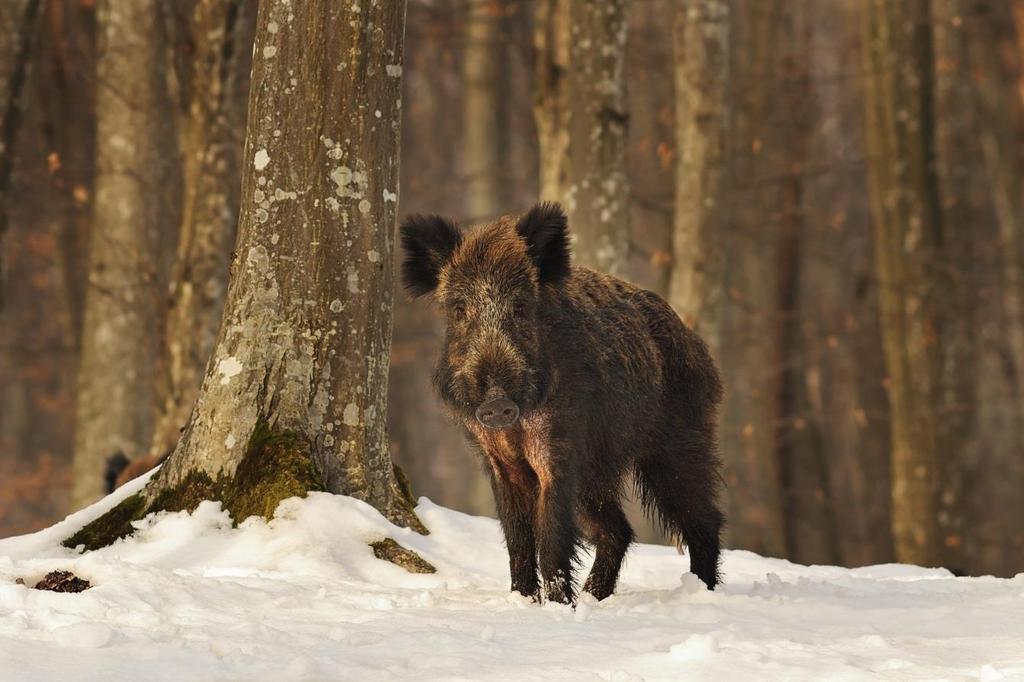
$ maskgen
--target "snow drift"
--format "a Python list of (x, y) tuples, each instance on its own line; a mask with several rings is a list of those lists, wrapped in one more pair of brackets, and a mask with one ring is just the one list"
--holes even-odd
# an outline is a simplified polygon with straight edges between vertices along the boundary
[[(235, 528), (217, 503), (205, 502), (193, 513), (163, 513), (138, 522), (136, 535), (99, 551), (81, 554), (62, 548), (59, 541), (145, 484), (145, 476), (57, 525), (36, 534), (0, 540), (0, 680), (166, 680), (278, 680), (282, 679), (399, 680), (599, 680), (1024, 679), (1024, 573), (1012, 579), (956, 578), (945, 571), (896, 564), (855, 569), (797, 565), (740, 551), (725, 553), (725, 584), (712, 594), (687, 572), (687, 559), (668, 547), (637, 545), (630, 552), (616, 596), (597, 604), (585, 594), (576, 610), (560, 605), (538, 606), (508, 591), (507, 558), (496, 521), (453, 512), (422, 499), (417, 510), (433, 533), (426, 538), (387, 523), (374, 509), (353, 499), (321, 493), (283, 502), (272, 522), (253, 518)], [(439, 569), (434, 575), (414, 575), (374, 557), (368, 543), (388, 536), (415, 550)], [(50, 593), (15, 584), (20, 577), (29, 585), (55, 569), (68, 569), (95, 585), (81, 594)]]

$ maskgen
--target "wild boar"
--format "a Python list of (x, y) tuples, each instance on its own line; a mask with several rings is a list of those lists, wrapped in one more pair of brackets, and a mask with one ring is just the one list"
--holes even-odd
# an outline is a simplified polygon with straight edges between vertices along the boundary
[(446, 338), (435, 372), (435, 389), (481, 452), (490, 476), (509, 555), (512, 590), (539, 600), (541, 590), (548, 601), (574, 602), (573, 570), (583, 537), (595, 547), (595, 562), (583, 588), (601, 600), (614, 592), (622, 562), (634, 535), (620, 503), (630, 473), (647, 511), (656, 513), (665, 527), (688, 546), (691, 570), (712, 590), (719, 581), (720, 533), (724, 519), (717, 502), (721, 476), (716, 441), (716, 416), (722, 393), (719, 374), (705, 344), (658, 295), (611, 276), (572, 265), (566, 215), (558, 205), (543, 202), (518, 219), (509, 216), (466, 233), (440, 216), (409, 216), (401, 226), (403, 283), (412, 296), (434, 295), (446, 317)]

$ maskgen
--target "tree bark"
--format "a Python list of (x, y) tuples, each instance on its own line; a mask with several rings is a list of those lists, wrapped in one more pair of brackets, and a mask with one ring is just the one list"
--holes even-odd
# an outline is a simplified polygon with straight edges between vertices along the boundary
[(534, 22), (535, 67), (534, 72), (534, 116), (538, 140), (540, 187), (539, 196), (542, 201), (562, 201), (566, 185), (569, 114), (568, 86), (567, 81), (570, 59), (570, 0), (537, 0)]
[(465, 50), (463, 55), (464, 113), (463, 122), (465, 133), (463, 166), (466, 179), (466, 215), (474, 222), (491, 220), (511, 210), (509, 204), (508, 147), (509, 118), (506, 47), (505, 23), (506, 2), (498, 0), (491, 2), (469, 1), (465, 21)]
[[(6, 304), (0, 310), (0, 478), (5, 482), (0, 493), (0, 536), (18, 535), (48, 526), (68, 514), (79, 327), (86, 255), (82, 244), (89, 231), (88, 190), (82, 190), (83, 201), (77, 201), (79, 183), (91, 188), (94, 130), (91, 74), (95, 64), (92, 46), (93, 10), (54, 1), (39, 8), (32, 45), (30, 76), (27, 68), (18, 106), (20, 122), (5, 151), (12, 163), (9, 193), (4, 207), (11, 229), (0, 245), (9, 268), (4, 272)], [(0, 13), (14, 10), (16, 2), (0, 7)], [(74, 49), (74, 59), (61, 58)]]
[(243, 168), (242, 197), (237, 252), (222, 323), (197, 403), (174, 453), (146, 489), (65, 542), (95, 547), (131, 530), (124, 521), (161, 508), (191, 509), (202, 499), (219, 499), (237, 521), (254, 514), (270, 517), (281, 499), (316, 489), (354, 496), (371, 504), (392, 521), (424, 530), (413, 512), (410, 498), (390, 460), (386, 430), (386, 394), (391, 333), (393, 237), (396, 219), (404, 2), (338, 4), (330, 0), (310, 0), (300, 3), (261, 2), (258, 17)]
[(812, 228), (807, 219), (807, 170), (812, 136), (818, 119), (817, 100), (811, 69), (816, 27), (812, 14), (813, 3), (803, 0), (792, 0), (786, 4), (786, 11), (777, 13), (778, 47), (775, 103), (772, 108), (773, 139), (784, 158), (781, 164), (781, 181), (775, 201), (779, 227), (778, 281), (779, 323), (779, 379), (778, 394), (780, 419), (776, 431), (787, 548), (789, 559), (805, 564), (835, 564), (840, 560), (837, 533), (837, 521), (832, 504), (830, 484), (830, 462), (817, 424), (809, 418), (810, 397), (804, 371), (812, 357), (811, 345), (805, 333), (806, 320), (802, 316), (807, 272), (804, 255)]
[(790, 367), (792, 379), (799, 382), (801, 398), (797, 415), (806, 421), (805, 433), (812, 434), (818, 457), (824, 458), (828, 477), (824, 501), (829, 519), (821, 524), (841, 565), (856, 566), (893, 562), (890, 504), (890, 419), (883, 381), (885, 374), (878, 320), (878, 306), (866, 181), (861, 160), (863, 153), (863, 104), (859, 90), (835, 75), (860, 72), (860, 3), (812, 3), (807, 8), (814, 26), (813, 50), (805, 59), (810, 68), (816, 108), (807, 163), (802, 175), (804, 238), (801, 247), (799, 315), (802, 342), (799, 363)]
[(984, 374), (979, 367), (980, 345), (975, 336), (988, 312), (981, 299), (987, 273), (976, 266), (984, 259), (982, 243), (991, 235), (989, 226), (994, 222), (988, 211), (988, 202), (975, 191), (975, 177), (981, 174), (979, 159), (982, 155), (974, 125), (978, 107), (973, 106), (967, 37), (963, 28), (963, 6), (960, 0), (933, 0), (933, 16), (936, 68), (935, 85), (937, 178), (942, 199), (941, 218), (944, 225), (973, 225), (974, 229), (949, 230), (939, 255), (947, 286), (942, 295), (944, 322), (939, 437), (951, 455), (940, 460), (938, 518), (943, 565), (963, 573), (972, 569), (967, 565), (974, 553), (968, 551), (966, 483), (975, 479), (980, 465), (977, 428), (980, 400), (979, 388)]
[(192, 9), (189, 28), (192, 50), (183, 128), (183, 213), (176, 258), (170, 281), (170, 300), (163, 346), (162, 381), (157, 385), (161, 400), (149, 454), (159, 455), (174, 447), (198, 393), (218, 331), (228, 283), (228, 269), (238, 220), (239, 176), (256, 10), (256, 3), (249, 0), (198, 0)]
[(718, 353), (718, 322), (722, 290), (722, 233), (726, 228), (730, 75), (730, 3), (726, 0), (690, 0), (676, 8), (674, 33), (676, 100), (676, 142), (678, 158), (676, 171), (675, 216), (672, 243), (673, 264), (669, 285), (668, 300), (686, 324), (698, 332), (708, 344), (715, 358)]
[(624, 275), (628, 262), (630, 240), (629, 223), (629, 186), (625, 163), (626, 136), (625, 83), (623, 74), (627, 29), (628, 0), (579, 0), (570, 4), (569, 54), (570, 66), (567, 78), (567, 95), (569, 104), (566, 166), (567, 174), (563, 196), (569, 224), (575, 236), (574, 250), (576, 263), (615, 275)]
[[(969, 2), (946, 0), (955, 19), (945, 31), (957, 34), (962, 48), (961, 89), (957, 112), (968, 111), (973, 115), (973, 125), (964, 124), (963, 137), (975, 143), (957, 186), (970, 188), (972, 204), (987, 207), (976, 222), (948, 224), (972, 224), (971, 231), (951, 230), (949, 253), (958, 255), (956, 296), (979, 302), (969, 319), (957, 318), (952, 324), (958, 330), (971, 323), (968, 349), (977, 360), (958, 374), (974, 384), (974, 392), (957, 396), (954, 424), (964, 422), (963, 413), (972, 416), (972, 439), (957, 459), (963, 469), (965, 515), (961, 567), (971, 574), (991, 574), (1010, 577), (1019, 571), (1024, 554), (1024, 500), (1019, 493), (1024, 483), (1024, 317), (1024, 157), (1018, 152), (1024, 144), (1024, 89), (1012, 87), (1024, 83), (1024, 6), (992, 0)], [(971, 249), (957, 248), (969, 239)]]
[(678, 178), (676, 171), (678, 156), (676, 113), (678, 62), (674, 45), (679, 9), (675, 0), (649, 0), (630, 5), (626, 63), (625, 67), (629, 82), (626, 107), (629, 113), (627, 155), (627, 170), (630, 181), (630, 203), (631, 239), (630, 274), (633, 281), (668, 298), (672, 273), (673, 254), (674, 194)]
[(78, 389), (72, 503), (77, 508), (103, 495), (103, 465), (105, 458), (119, 449), (132, 458), (147, 452), (151, 437), (155, 399), (153, 390), (162, 307), (163, 284), (159, 249), (173, 231), (174, 182), (168, 169), (176, 165), (173, 124), (166, 80), (166, 48), (158, 0), (123, 3), (106, 0), (98, 8), (100, 51), (97, 66), (97, 148), (95, 226), (91, 239), (89, 287), (86, 295)]
[[(990, 179), (989, 185), (1003, 253), (1002, 267), (1006, 281), (1004, 301), (1010, 323), (1007, 333), (1014, 365), (1019, 368), (1016, 377), (1020, 394), (1024, 396), (1024, 155), (1020, 152), (1024, 139), (1024, 88), (1017, 94), (1008, 86), (1014, 75), (1002, 64), (1001, 53), (1009, 47), (1001, 31), (1013, 26), (1011, 10), (998, 4), (981, 2), (970, 5), (973, 13), (958, 5), (959, 16), (966, 19), (963, 58), (970, 62), (973, 88), (978, 114), (977, 137), (980, 141), (984, 167)], [(1010, 29), (1009, 41), (1018, 42), (1024, 39), (1013, 35), (1017, 32)], [(1024, 50), (1018, 59), (1024, 62)], [(1017, 13), (1024, 15), (1023, 8)]]
[[(40, 14), (40, 0), (9, 0), (0, 6), (0, 244), (7, 230), (8, 220), (8, 196), (13, 165), (12, 159), (21, 116), (21, 100), (28, 69), (31, 47), (36, 38), (37, 19)], [(5, 270), (3, 266), (2, 251), (0, 251), (0, 308), (4, 302), (4, 289), (3, 282)]]
[(865, 14), (864, 34), (868, 167), (874, 225), (876, 268), (879, 279), (883, 338), (892, 410), (892, 458), (893, 534), (897, 560), (922, 565), (936, 565), (941, 561), (937, 498), (940, 466), (938, 410), (943, 359), (937, 266), (942, 240), (938, 185), (935, 169), (933, 66), (933, 43), (929, 0), (871, 0)]
[(771, 98), (779, 90), (779, 29), (782, 3), (745, 0), (734, 3), (731, 43), (729, 183), (730, 193), (719, 201), (729, 208), (726, 226), (722, 233), (722, 304), (719, 311), (718, 360), (727, 389), (722, 409), (721, 438), (727, 491), (729, 524), (726, 533), (727, 544), (772, 556), (787, 556), (778, 442), (781, 373), (780, 254), (777, 177), (784, 172), (788, 158), (774, 130), (771, 117), (777, 102)]

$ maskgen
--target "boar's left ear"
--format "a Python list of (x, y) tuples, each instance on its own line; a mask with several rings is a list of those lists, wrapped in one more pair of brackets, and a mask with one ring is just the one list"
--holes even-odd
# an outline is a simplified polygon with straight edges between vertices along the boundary
[(556, 282), (567, 276), (570, 271), (570, 250), (566, 216), (559, 203), (545, 202), (536, 205), (520, 219), (517, 225), (517, 232), (526, 242), (529, 254), (538, 269), (540, 283)]
[(438, 284), (439, 273), (461, 243), (462, 235), (457, 226), (448, 219), (434, 215), (413, 215), (406, 218), (399, 228), (403, 248), (405, 255), (402, 265), (402, 277), (404, 286), (413, 297), (419, 297), (435, 290)]

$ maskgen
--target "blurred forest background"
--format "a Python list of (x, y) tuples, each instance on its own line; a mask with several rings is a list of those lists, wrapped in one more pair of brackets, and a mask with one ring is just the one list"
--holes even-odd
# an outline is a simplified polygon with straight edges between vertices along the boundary
[[(524, 210), (540, 197), (566, 203), (579, 261), (616, 273), (662, 294), (711, 344), (728, 388), (721, 421), (729, 545), (807, 563), (858, 565), (899, 560), (946, 566), (963, 573), (1014, 575), (1024, 564), (1024, 0), (408, 0), (403, 74), (400, 214), (436, 211), (468, 224)], [(0, 537), (39, 529), (101, 496), (104, 460), (118, 450), (135, 459), (158, 456), (174, 444), (197, 392), (219, 324), (237, 219), (256, 0), (4, 0), (0, 7), (0, 229), (3, 263), (0, 311)], [(490, 485), (430, 389), (430, 374), (443, 332), (435, 310), (397, 295), (389, 397), (391, 449), (418, 494), (469, 513), (492, 514)], [(662, 536), (631, 510), (644, 541)]]

